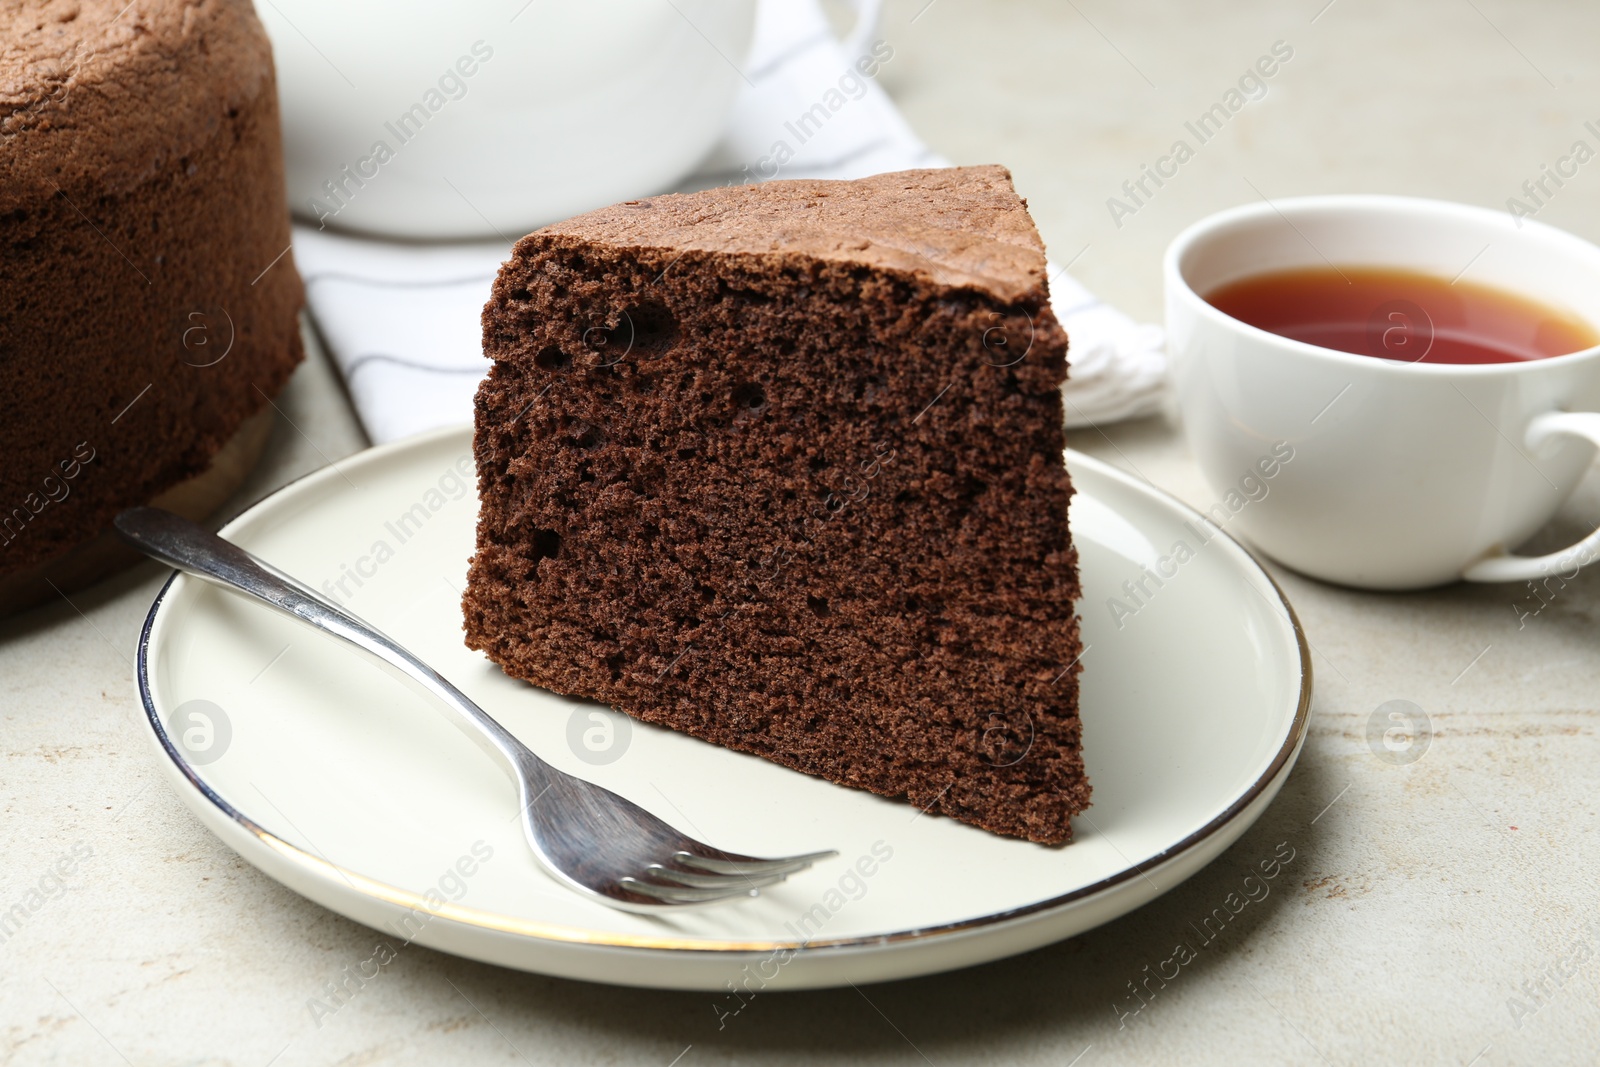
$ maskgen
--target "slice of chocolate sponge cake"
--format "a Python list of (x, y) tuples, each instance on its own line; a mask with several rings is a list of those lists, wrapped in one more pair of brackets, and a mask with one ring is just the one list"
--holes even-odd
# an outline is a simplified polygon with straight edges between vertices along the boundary
[(640, 719), (1002, 833), (1055, 844), (1070, 838), (1069, 819), (1090, 801), (1080, 750), (1076, 555), (1069, 540), (1062, 401), (1067, 339), (1049, 306), (1042, 243), (1004, 167), (907, 171), (855, 181), (781, 181), (625, 202), (523, 237), (499, 275), (484, 314), (485, 351), (495, 362), (476, 399), (476, 445), (482, 511), (464, 606), (467, 640), (512, 674), (559, 693), (598, 699)]

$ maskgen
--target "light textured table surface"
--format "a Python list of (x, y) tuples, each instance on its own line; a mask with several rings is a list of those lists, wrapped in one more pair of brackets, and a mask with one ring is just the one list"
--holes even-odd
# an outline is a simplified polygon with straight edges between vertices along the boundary
[[(1595, 848), (1600, 574), (1582, 574), (1536, 614), (1525, 587), (1456, 587), (1408, 596), (1356, 594), (1277, 571), (1316, 649), (1314, 718), (1303, 757), (1276, 804), (1228, 853), (1199, 875), (1120, 921), (1029, 955), (952, 974), (861, 989), (761, 996), (719, 1032), (711, 995), (618, 989), (522, 974), (412, 948), (320, 1027), (306, 1004), (345, 967), (370, 956), (375, 934), (294, 895), (240, 860), (199, 825), (156, 773), (131, 675), (135, 635), (162, 577), (152, 565), (0, 627), (0, 911), (24, 899), (60, 858), (78, 848), (76, 868), (0, 947), (0, 1061), (21, 1063), (328, 1064), (1017, 1063), (1590, 1063), (1600, 1056), (1600, 859)], [(1147, 320), (1160, 317), (1159, 254), (1176, 230), (1204, 213), (1265, 195), (1384, 190), (1500, 206), (1580, 139), (1600, 147), (1586, 120), (1600, 121), (1600, 5), (1473, 0), (1188, 3), (908, 0), (891, 4), (884, 33), (897, 49), (883, 80), (933, 146), (961, 162), (1009, 163), (1056, 258), (1104, 296)], [(337, 381), (315, 353), (287, 389), (268, 457), (233, 508), (365, 444)], [(1267, 89), (1119, 227), (1105, 204), (1278, 40), (1294, 49)], [(1214, 499), (1185, 450), (1174, 419), (1166, 417), (1074, 434), (1071, 443), (1204, 507)], [(1146, 1004), (1128, 989), (1281, 842), (1295, 850), (1285, 878)], [(1391, 698), (1416, 702), (1432, 733), (1420, 759), (1382, 761), (1366, 742), (1369, 717)], [(1600, 160), (1568, 180), (1537, 217), (1600, 241)], [(1600, 481), (1592, 476), (1538, 543), (1553, 549), (1600, 519)]]

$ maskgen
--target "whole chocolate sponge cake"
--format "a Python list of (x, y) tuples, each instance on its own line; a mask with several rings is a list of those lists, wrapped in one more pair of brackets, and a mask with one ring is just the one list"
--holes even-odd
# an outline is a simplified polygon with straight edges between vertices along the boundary
[(303, 292), (291, 258), (273, 63), (268, 42), (248, 0), (0, 0), (0, 279), (0, 455), (0, 612), (45, 597), (136, 557), (130, 552), (101, 553), (111, 517), (124, 507), (154, 500), (203, 515), (237, 482), (271, 425), (257, 417), (303, 355), (296, 319)]
[(604, 701), (638, 718), (995, 831), (1053, 844), (1070, 838), (1069, 818), (1090, 802), (1080, 751), (1076, 553), (1070, 545), (1062, 411), (1066, 337), (1049, 307), (1042, 244), (1003, 167), (910, 171), (855, 181), (784, 181), (628, 202), (545, 228), (522, 239), (500, 273), (484, 315), (485, 351), (495, 362), (477, 397), (476, 446), (482, 512), (464, 605), (467, 640), (512, 674), (554, 691)]

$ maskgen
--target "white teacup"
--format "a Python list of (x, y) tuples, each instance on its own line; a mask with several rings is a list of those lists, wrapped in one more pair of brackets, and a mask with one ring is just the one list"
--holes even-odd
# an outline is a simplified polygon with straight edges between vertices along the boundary
[(1437, 201), (1390, 196), (1346, 195), (1286, 199), (1223, 211), (1188, 228), (1171, 243), (1165, 258), (1166, 317), (1186, 438), (1209, 481), (1228, 504), (1212, 514), (1286, 566), (1329, 581), (1375, 589), (1416, 589), (1456, 581), (1513, 581), (1573, 573), (1600, 552), (1600, 528), (1565, 551), (1529, 558), (1509, 552), (1549, 521), (1589, 468), (1600, 439), (1600, 345), (1565, 356), (1472, 366), (1401, 362), (1321, 348), (1244, 324), (1211, 306), (1201, 295), (1247, 275), (1287, 269), (1352, 265), (1413, 269), (1449, 279), (1459, 275), (1575, 314), (1592, 325), (1600, 323), (1600, 247), (1559, 230), (1498, 211)]

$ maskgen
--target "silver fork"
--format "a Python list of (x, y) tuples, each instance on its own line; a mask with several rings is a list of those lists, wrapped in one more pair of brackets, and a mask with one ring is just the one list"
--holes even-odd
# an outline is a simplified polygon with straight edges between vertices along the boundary
[(837, 853), (830, 850), (769, 860), (726, 852), (689, 837), (628, 800), (604, 788), (565, 773), (544, 762), (442, 676), (377, 629), (330, 602), (310, 587), (196, 524), (161, 509), (142, 507), (121, 512), (113, 523), (123, 538), (152, 558), (197, 577), (257, 599), (298, 620), (360, 648), (454, 711), (453, 721), (503, 766), (517, 784), (525, 835), (536, 857), (559, 881), (616, 909), (647, 913), (671, 906), (704, 904), (757, 895), (758, 891)]

